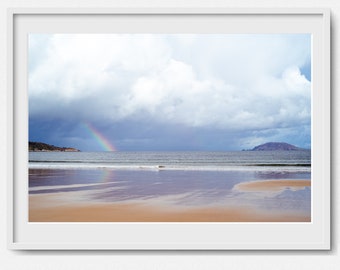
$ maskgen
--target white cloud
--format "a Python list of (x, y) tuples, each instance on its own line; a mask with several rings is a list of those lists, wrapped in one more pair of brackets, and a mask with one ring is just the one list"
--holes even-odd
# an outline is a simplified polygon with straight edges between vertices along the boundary
[(30, 39), (30, 63), (29, 80), (30, 116), (50, 116), (101, 121), (103, 118), (118, 121), (134, 117), (144, 117), (153, 121), (177, 123), (197, 127), (211, 126), (232, 130), (263, 129), (275, 127), (284, 127), (310, 122), (310, 98), (311, 84), (300, 72), (300, 67), (309, 61), (310, 53), (309, 36), (299, 35), (139, 35), (83, 35), (43, 35), (31, 34)]

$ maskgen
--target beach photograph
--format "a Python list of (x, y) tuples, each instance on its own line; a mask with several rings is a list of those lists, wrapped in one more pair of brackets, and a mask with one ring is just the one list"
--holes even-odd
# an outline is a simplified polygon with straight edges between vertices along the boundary
[(311, 34), (96, 34), (54, 34), (32, 33), (28, 36), (28, 166), (28, 222), (311, 222), (312, 199), (311, 152), (311, 93), (312, 89), (311, 58)]

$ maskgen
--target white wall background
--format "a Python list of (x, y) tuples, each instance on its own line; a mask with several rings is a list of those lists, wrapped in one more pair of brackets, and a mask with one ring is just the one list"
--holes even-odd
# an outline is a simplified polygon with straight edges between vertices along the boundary
[[(340, 30), (340, 0), (334, 0), (199, 0), (102, 0), (0, 0), (0, 7), (0, 143), (0, 269), (32, 269), (36, 270), (69, 269), (96, 269), (100, 270), (111, 269), (199, 269), (259, 269), (263, 270), (282, 269), (292, 270), (297, 269), (324, 269), (331, 270), (340, 269), (339, 238), (340, 227), (339, 220), (339, 202), (340, 186), (338, 182), (340, 174), (339, 149), (337, 142), (339, 134), (339, 118), (340, 95), (338, 91), (340, 80), (340, 58), (339, 54)], [(209, 252), (205, 251), (197, 252), (146, 252), (82, 251), (13, 251), (7, 250), (7, 180), (7, 171), (6, 156), (7, 150), (6, 140), (7, 118), (7, 38), (7, 11), (9, 7), (159, 7), (222, 7), (235, 8), (244, 7), (248, 8), (255, 7), (285, 7), (316, 8), (325, 7), (331, 9), (332, 41), (332, 143), (332, 182), (333, 204), (332, 219), (332, 251), (327, 252), (309, 251), (288, 251), (283, 252), (273, 251), (231, 251)]]

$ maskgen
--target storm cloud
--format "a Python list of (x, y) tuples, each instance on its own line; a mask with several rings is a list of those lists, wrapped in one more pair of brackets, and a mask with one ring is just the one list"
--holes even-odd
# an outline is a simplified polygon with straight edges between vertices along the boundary
[(90, 123), (120, 150), (237, 150), (268, 141), (285, 141), (304, 147), (310, 147), (311, 99), (311, 37), (307, 34), (227, 35), (212, 35), (108, 34), (29, 34), (29, 104), (30, 140), (44, 140), (51, 143), (74, 146), (86, 150), (100, 150), (91, 137), (84, 132), (81, 123)]

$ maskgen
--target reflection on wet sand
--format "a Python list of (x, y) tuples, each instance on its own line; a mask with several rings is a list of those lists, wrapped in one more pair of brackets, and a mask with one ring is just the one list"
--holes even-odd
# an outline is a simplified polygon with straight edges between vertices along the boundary
[[(63, 192), (48, 194), (33, 194), (29, 196), (29, 204), (30, 208), (29, 217), (29, 222), (310, 222), (310, 213), (295, 208), (301, 208), (301, 201), (290, 200), (289, 207), (283, 207), (285, 203), (280, 203), (280, 196), (272, 198), (271, 193), (282, 194), (288, 189), (295, 193), (302, 189), (310, 186), (310, 180), (266, 180), (241, 183), (234, 186), (233, 190), (235, 194), (227, 196), (225, 200), (205, 205), (197, 202), (204, 197), (204, 192), (194, 191), (180, 194), (147, 196), (115, 202), (89, 201), (88, 196), (100, 196), (100, 190), (87, 190)], [(263, 207), (268, 201), (272, 208)], [(252, 196), (253, 193), (260, 193), (261, 195)]]
[(303, 174), (284, 174), (287, 179), (279, 178), (277, 174), (271, 174), (259, 175), (250, 171), (166, 171), (92, 170), (30, 170), (29, 189), (29, 222), (69, 222), (73, 221), (86, 222), (128, 222), (132, 221), (141, 222), (147, 221), (154, 222), (251, 222), (270, 221), (275, 222), (296, 221), (310, 221), (311, 211), (310, 180), (301, 178), (289, 179), (295, 176), (310, 176)]

